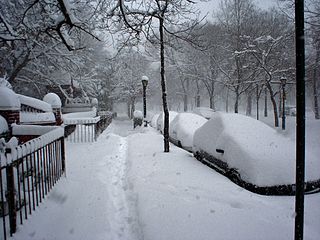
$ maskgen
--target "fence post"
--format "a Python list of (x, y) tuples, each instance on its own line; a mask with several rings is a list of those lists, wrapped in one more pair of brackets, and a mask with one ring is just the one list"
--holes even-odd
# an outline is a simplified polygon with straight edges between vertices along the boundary
[(9, 213), (10, 235), (12, 236), (16, 231), (16, 209), (15, 194), (14, 175), (13, 166), (14, 165), (10, 164), (6, 166), (7, 184), (7, 191), (6, 195), (8, 203)]
[(61, 155), (62, 162), (61, 167), (62, 167), (62, 171), (63, 171), (66, 177), (66, 173), (65, 158), (65, 148), (64, 137), (62, 137), (61, 140), (61, 153), (62, 157)]

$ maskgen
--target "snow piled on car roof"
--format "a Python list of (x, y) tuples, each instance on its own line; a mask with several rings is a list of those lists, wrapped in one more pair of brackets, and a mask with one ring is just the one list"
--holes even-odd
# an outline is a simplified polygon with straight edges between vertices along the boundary
[[(283, 184), (291, 184), (295, 182), (295, 142), (291, 139), (283, 135), (267, 125), (250, 117), (238, 114), (216, 113), (211, 119), (195, 132), (194, 139), (194, 151), (204, 151), (216, 158), (228, 164), (229, 168), (235, 168), (241, 174), (241, 178), (258, 186), (271, 186)], [(319, 175), (320, 164), (316, 157), (310, 152), (307, 155), (306, 168), (306, 181), (319, 179)], [(225, 153), (218, 153), (215, 149), (222, 149)]]

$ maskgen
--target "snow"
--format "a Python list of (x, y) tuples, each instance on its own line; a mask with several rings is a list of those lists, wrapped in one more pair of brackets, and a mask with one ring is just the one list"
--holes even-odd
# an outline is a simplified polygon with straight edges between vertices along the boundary
[(45, 134), (57, 128), (56, 126), (45, 126), (27, 125), (22, 125), (12, 124), (12, 134), (17, 136), (22, 135), (40, 136)]
[(6, 76), (4, 77), (0, 77), (0, 87), (6, 87), (10, 89), (12, 89), (12, 88), (11, 84), (7, 81)]
[[(1, 156), (1, 161), (5, 161), (8, 164), (31, 153), (52, 142), (64, 136), (64, 128), (62, 127), (55, 127), (54, 129), (42, 135), (23, 144), (22, 145), (14, 146), (11, 149), (11, 153), (10, 153), (5, 156)], [(27, 125), (23, 128), (19, 128), (18, 125), (13, 124), (13, 128), (18, 127), (18, 131), (22, 132), (27, 129)], [(27, 130), (32, 131), (32, 128), (34, 128), (34, 132), (40, 133), (39, 127), (41, 126), (35, 127), (33, 126)]]
[(61, 108), (62, 104), (60, 98), (57, 94), (53, 93), (49, 93), (47, 94), (43, 97), (43, 101), (51, 105), (52, 108)]
[(0, 102), (0, 109), (3, 110), (20, 110), (20, 106), (21, 106), (18, 96), (10, 89), (6, 87), (0, 87), (0, 97), (1, 95)]
[(54, 114), (51, 112), (38, 113), (32, 112), (20, 112), (20, 120), (21, 124), (32, 123), (54, 123), (56, 122)]
[[(194, 135), (194, 151), (202, 150), (228, 164), (229, 168), (235, 168), (240, 174), (242, 179), (258, 186), (273, 186), (281, 184), (291, 184), (295, 183), (295, 142), (291, 139), (282, 135), (272, 128), (265, 124), (252, 118), (243, 115), (237, 114), (215, 113), (213, 118), (196, 131)], [(320, 167), (320, 161), (310, 152), (308, 152), (306, 166), (306, 180), (318, 180), (320, 177), (319, 171)], [(224, 149), (224, 154), (216, 152), (216, 149)]]
[(96, 108), (93, 108), (93, 110), (84, 112), (76, 112), (64, 114), (63, 113), (62, 117), (64, 120), (74, 118), (91, 118), (96, 117), (97, 113)]
[[(89, 144), (75, 144), (67, 143), (67, 174), (55, 186), (46, 199), (27, 221), (22, 226), (18, 225), (18, 231), (11, 239), (16, 240), (44, 239), (49, 240), (57, 239), (80, 240), (91, 239), (162, 240), (166, 239), (177, 240), (247, 239), (252, 240), (293, 239), (294, 215), (294, 197), (262, 196), (244, 190), (213, 170), (197, 161), (191, 154), (174, 146), (170, 147), (170, 153), (163, 153), (163, 136), (150, 127), (133, 130), (131, 121), (123, 121), (115, 120), (99, 137), (97, 142)], [(304, 231), (306, 240), (318, 240), (320, 236), (320, 210), (319, 205), (320, 193), (305, 196), (305, 224)]]
[(19, 94), (17, 94), (18, 97), (21, 103), (22, 104), (41, 110), (45, 112), (52, 112), (52, 108), (51, 105), (41, 100), (31, 97)]
[(185, 149), (192, 150), (193, 142), (193, 137), (196, 130), (208, 121), (204, 117), (191, 113), (179, 113), (172, 121), (170, 124), (169, 133), (170, 137), (174, 139), (178, 140), (182, 143), (181, 144)]
[[(157, 120), (157, 130), (160, 130), (158, 131), (163, 132), (164, 124), (164, 112), (160, 113), (160, 114)], [(171, 122), (175, 117), (176, 117), (178, 113), (173, 111), (169, 111), (169, 126)]]
[(97, 107), (99, 102), (98, 103), (98, 99), (96, 98), (92, 98), (91, 103), (92, 105)]
[(157, 128), (157, 121), (159, 117), (160, 113), (155, 113), (157, 114), (154, 114), (152, 118), (150, 123), (153, 128)]
[(144, 119), (143, 118), (143, 113), (140, 111), (139, 110), (135, 110), (133, 114), (134, 118)]
[(197, 114), (207, 119), (210, 119), (213, 114), (214, 114), (214, 110), (210, 108), (204, 107), (197, 107), (199, 108), (195, 108), (193, 111), (193, 113)]
[(0, 115), (0, 134), (5, 133), (9, 131), (8, 125), (6, 119), (4, 118)]

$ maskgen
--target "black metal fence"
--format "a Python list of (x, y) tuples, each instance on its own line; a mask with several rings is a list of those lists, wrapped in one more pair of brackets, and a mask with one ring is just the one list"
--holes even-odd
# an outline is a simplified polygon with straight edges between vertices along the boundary
[(65, 157), (64, 134), (63, 128), (59, 128), (37, 138), (17, 146), (5, 149), (5, 152), (1, 152), (0, 159), (0, 218), (1, 222), (0, 231), (0, 239), (6, 239), (14, 234), (17, 228), (17, 223), (23, 224), (42, 201), (63, 174), (65, 171)]

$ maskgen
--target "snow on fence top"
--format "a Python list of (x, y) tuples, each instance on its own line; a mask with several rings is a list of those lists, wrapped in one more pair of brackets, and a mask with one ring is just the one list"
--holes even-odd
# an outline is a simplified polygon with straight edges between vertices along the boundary
[(62, 104), (60, 98), (57, 94), (53, 93), (49, 93), (47, 94), (43, 97), (43, 101), (51, 105), (52, 108), (61, 108)]
[(55, 129), (37, 138), (31, 140), (21, 145), (17, 145), (13, 142), (14, 138), (7, 143), (6, 147), (11, 149), (11, 153), (4, 154), (2, 151), (0, 154), (0, 165), (3, 166), (7, 164), (9, 164), (18, 159), (24, 157), (29, 154), (37, 150), (58, 139), (64, 136), (64, 128), (62, 127), (55, 127)]
[(51, 112), (38, 113), (28, 112), (21, 112), (20, 115), (20, 122), (24, 124), (27, 123), (55, 123), (56, 120), (54, 114)]
[(64, 118), (64, 124), (66, 125), (83, 124), (93, 124), (99, 122), (100, 118), (100, 116), (92, 118), (87, 117), (89, 118), (82, 117), (84, 118)]
[(22, 104), (41, 110), (45, 112), (52, 112), (52, 108), (51, 105), (46, 102), (43, 101), (38, 99), (22, 95), (18, 94), (17, 95), (21, 103)]
[(96, 117), (97, 112), (95, 107), (92, 111), (80, 112), (76, 112), (64, 114), (63, 113), (62, 117), (64, 121), (74, 118), (72, 119), (87, 118), (85, 119), (89, 118), (93, 118)]
[(3, 110), (20, 110), (21, 105), (20, 102), (20, 101), (16, 93), (15, 93), (10, 89), (6, 87), (0, 87), (0, 97), (1, 95), (0, 102), (0, 109)]
[(39, 136), (43, 135), (57, 128), (56, 126), (46, 126), (28, 125), (22, 125), (12, 124), (12, 133), (14, 136), (18, 136), (20, 135), (25, 136), (23, 135)]

